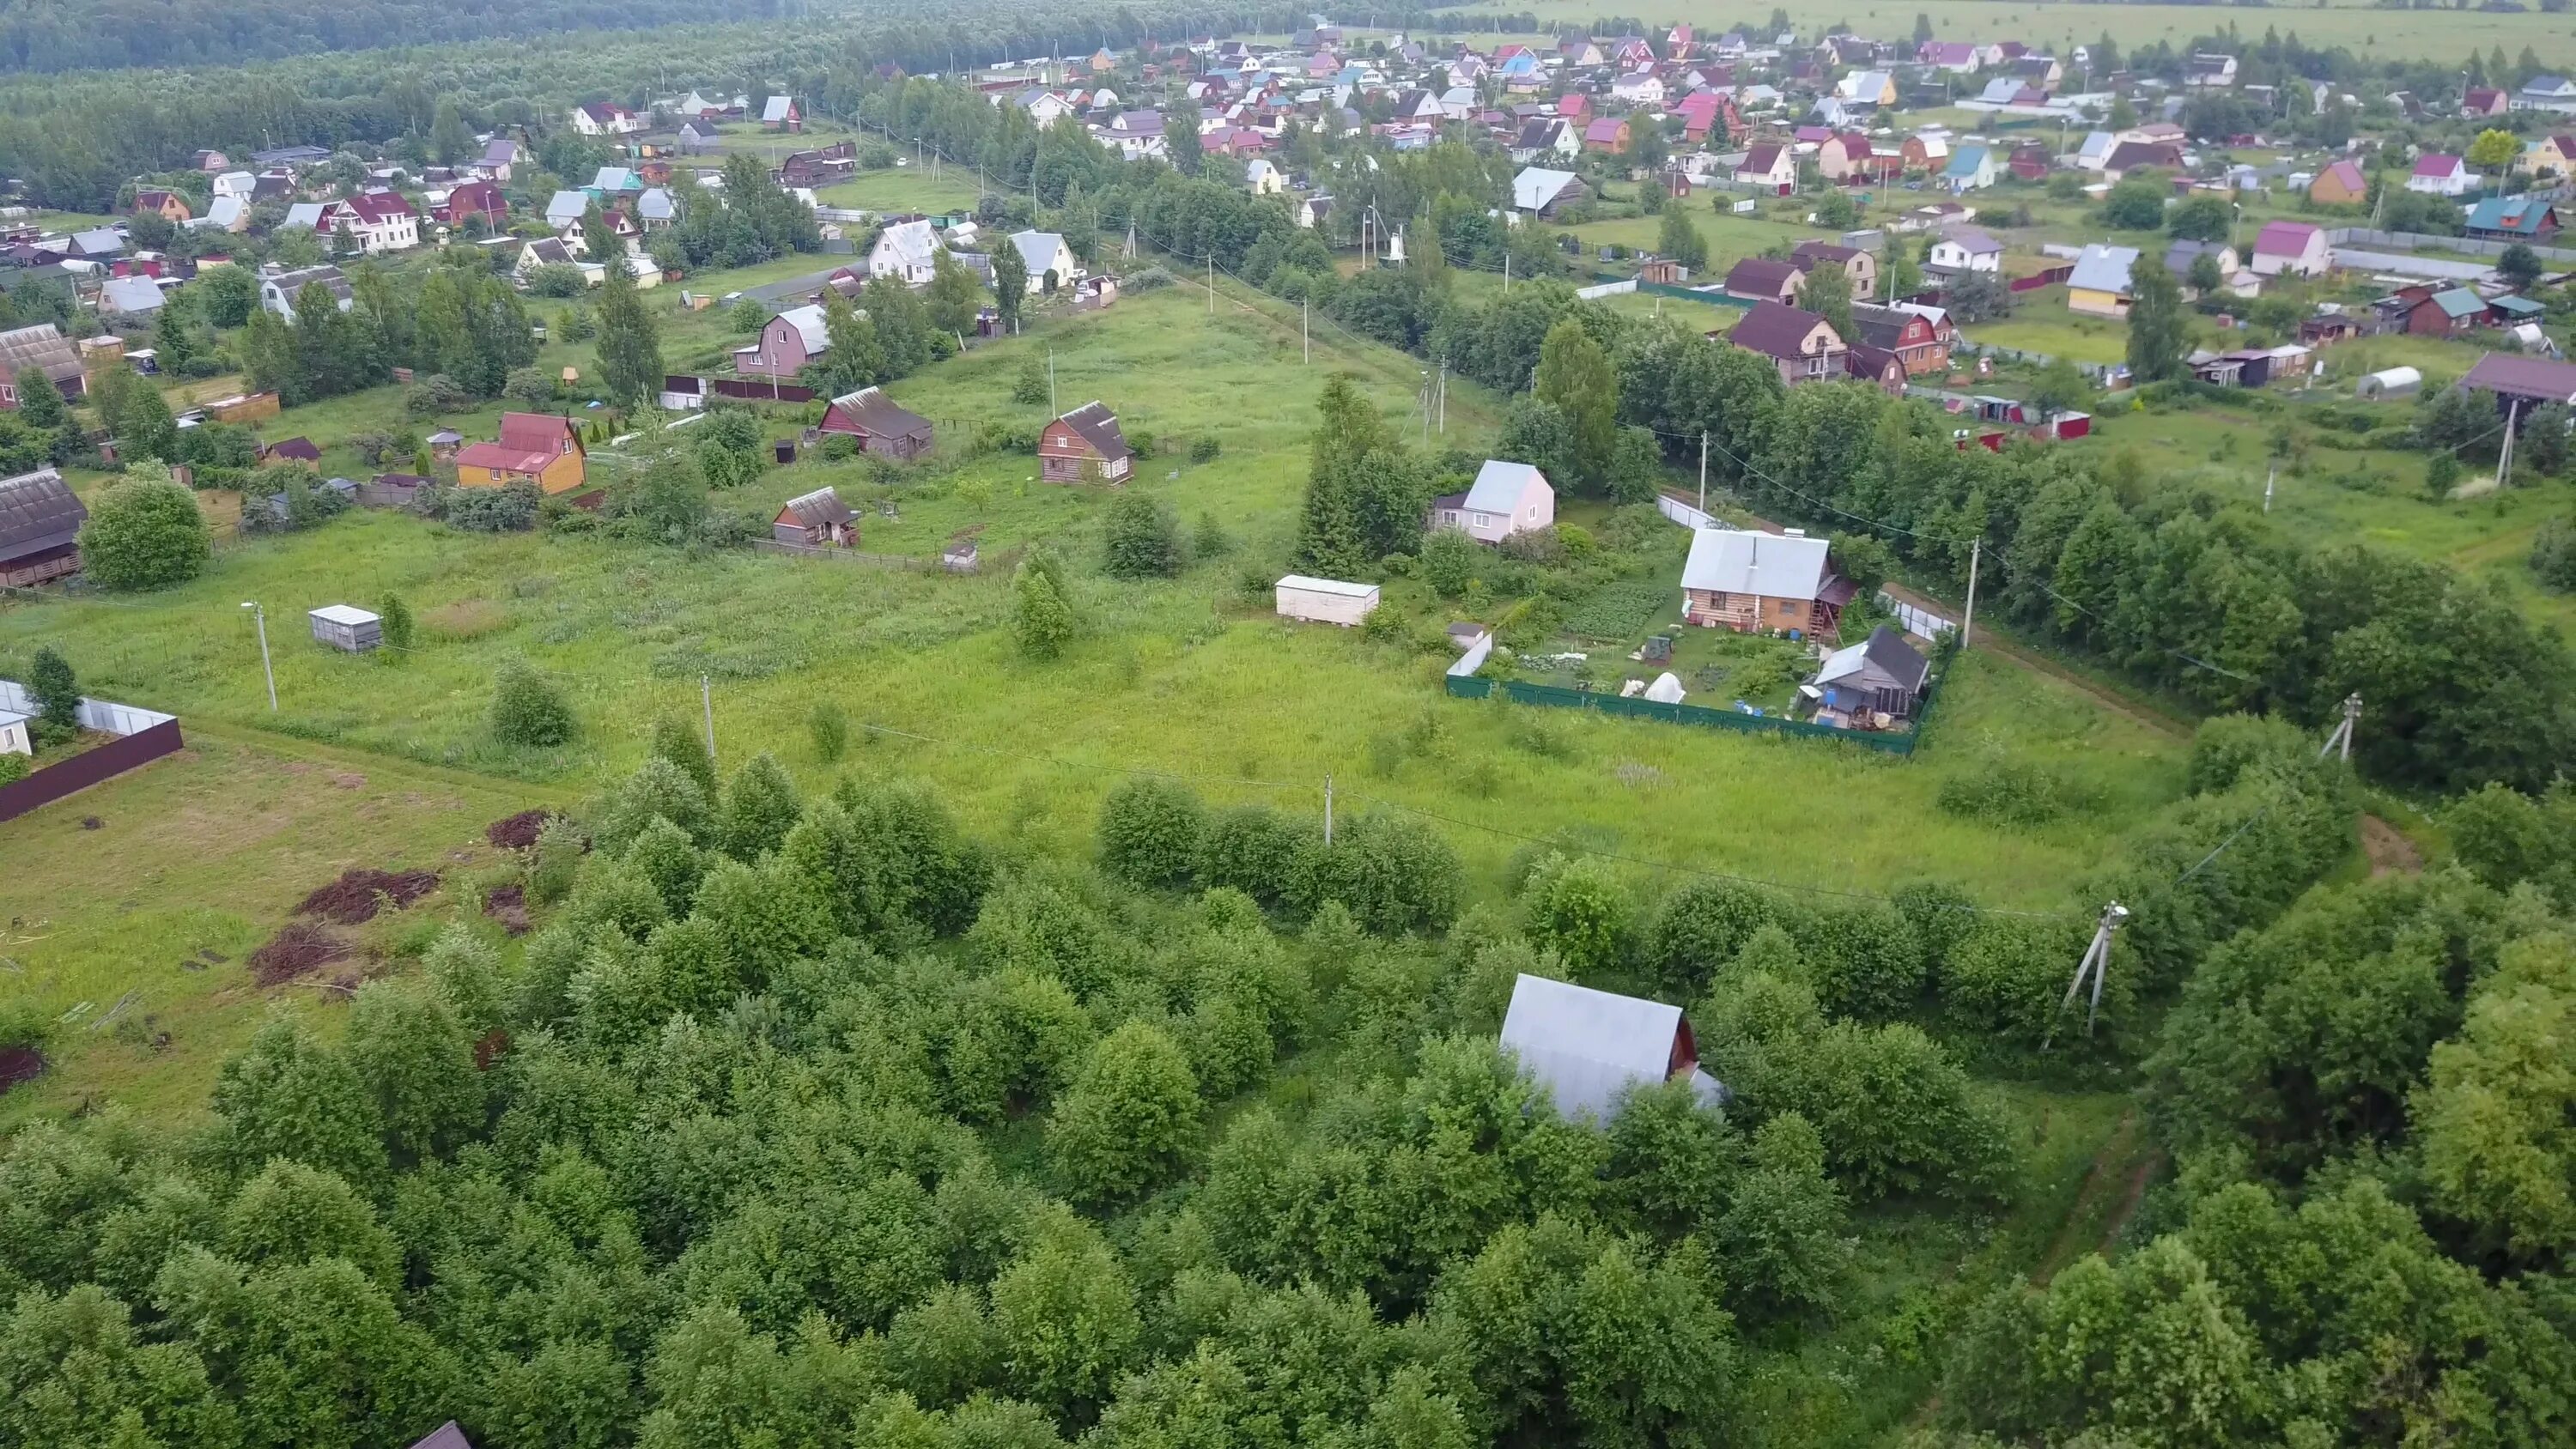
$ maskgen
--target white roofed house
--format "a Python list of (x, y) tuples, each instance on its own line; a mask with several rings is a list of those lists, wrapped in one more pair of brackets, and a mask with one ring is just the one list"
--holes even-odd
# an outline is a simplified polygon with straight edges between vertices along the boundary
[(1008, 240), (1020, 253), (1027, 276), (1027, 291), (1033, 295), (1047, 290), (1047, 277), (1052, 274), (1058, 287), (1071, 283), (1083, 275), (1083, 270), (1061, 234), (1028, 230), (1012, 234)]
[(544, 214), (547, 224), (559, 233), (568, 230), (578, 231), (592, 198), (584, 191), (575, 189), (555, 190), (547, 203)]
[(1457, 528), (1482, 543), (1497, 544), (1513, 534), (1551, 526), (1554, 515), (1553, 487), (1539, 470), (1529, 464), (1502, 460), (1486, 460), (1469, 491), (1434, 498), (1425, 523), (1426, 528)]
[(1685, 1081), (1701, 1105), (1718, 1106), (1726, 1101), (1726, 1088), (1699, 1068), (1695, 1036), (1682, 1008), (1524, 974), (1517, 977), (1498, 1043), (1549, 1095), (1564, 1118), (1607, 1124), (1628, 1092), (1670, 1081)]
[(1285, 190), (1285, 177), (1276, 166), (1266, 158), (1257, 157), (1246, 163), (1245, 174), (1247, 186), (1256, 195), (1278, 195)]
[(1841, 610), (1857, 594), (1852, 584), (1831, 571), (1828, 541), (1795, 531), (1776, 536), (1756, 530), (1696, 529), (1681, 577), (1685, 622), (1706, 627), (1726, 627), (1742, 632), (1785, 633), (1794, 637), (1829, 640), (1836, 636)]
[(823, 306), (809, 304), (786, 310), (771, 318), (754, 344), (734, 351), (736, 373), (792, 380), (807, 364), (828, 352), (829, 342)]
[(156, 314), (164, 304), (165, 296), (157, 280), (149, 276), (108, 277), (102, 285), (98, 300), (99, 311), (103, 314), (142, 317)]
[(1526, 167), (1515, 176), (1513, 184), (1513, 205), (1515, 210), (1545, 218), (1551, 218), (1561, 209), (1582, 203), (1590, 197), (1589, 187), (1572, 172), (1538, 167)]
[(926, 219), (894, 223), (884, 228), (871, 248), (867, 260), (867, 271), (871, 277), (894, 276), (908, 285), (926, 285), (934, 276), (935, 260), (940, 244), (930, 222)]

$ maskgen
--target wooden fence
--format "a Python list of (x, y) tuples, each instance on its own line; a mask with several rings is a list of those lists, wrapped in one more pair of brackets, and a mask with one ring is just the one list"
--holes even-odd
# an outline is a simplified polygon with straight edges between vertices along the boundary
[(181, 749), (183, 742), (177, 719), (165, 717), (160, 722), (35, 771), (20, 780), (0, 786), (0, 821), (12, 819)]

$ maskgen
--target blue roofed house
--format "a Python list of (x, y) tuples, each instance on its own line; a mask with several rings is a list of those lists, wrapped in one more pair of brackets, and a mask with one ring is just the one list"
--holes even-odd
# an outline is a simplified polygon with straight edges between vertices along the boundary
[(2576, 82), (2564, 76), (2552, 74), (2535, 77), (2520, 88), (2511, 101), (2512, 108), (2567, 113), (2576, 112)]
[(1427, 529), (1456, 528), (1482, 543), (1497, 544), (1513, 534), (1551, 526), (1553, 519), (1553, 489), (1539, 469), (1525, 463), (1487, 459), (1469, 491), (1434, 498), (1425, 523)]
[(1955, 147), (1941, 177), (1943, 187), (1956, 194), (1991, 187), (1997, 178), (1992, 148), (1981, 143), (1967, 143)]
[(2133, 295), (2130, 272), (2140, 255), (2138, 249), (2095, 243), (2083, 247), (2068, 276), (2068, 306), (2071, 311), (2103, 316), (2126, 317)]
[(2560, 230), (2561, 224), (2551, 203), (2545, 198), (2518, 195), (2481, 199), (2470, 211), (2464, 227), (2468, 236), (2484, 240), (2534, 242), (2553, 236)]
[(1682, 1080), (1701, 1105), (1720, 1106), (1727, 1098), (1726, 1088), (1699, 1068), (1695, 1035), (1680, 1007), (1524, 974), (1517, 976), (1498, 1044), (1550, 1095), (1559, 1113), (1570, 1121), (1609, 1122), (1626, 1092)]

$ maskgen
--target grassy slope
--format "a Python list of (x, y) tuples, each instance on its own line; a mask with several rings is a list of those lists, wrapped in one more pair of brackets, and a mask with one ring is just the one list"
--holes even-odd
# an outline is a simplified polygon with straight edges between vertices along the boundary
[[(292, 741), (266, 739), (190, 719), (186, 750), (0, 827), (1, 968), (10, 996), (24, 995), (56, 1015), (84, 1010), (58, 1030), (54, 1066), (37, 1089), (0, 1097), (0, 1132), (35, 1113), (109, 1101), (153, 1118), (197, 1109), (223, 1056), (246, 1040), (272, 1004), (296, 1011), (315, 1007), (323, 989), (307, 984), (264, 993), (249, 981), (243, 961), (306, 892), (351, 866), (456, 870), (483, 855), (481, 828), (492, 819), (564, 797), (561, 791), (496, 781)], [(112, 1025), (106, 1018), (129, 991), (134, 997)], [(189, 961), (203, 950), (227, 959)]]

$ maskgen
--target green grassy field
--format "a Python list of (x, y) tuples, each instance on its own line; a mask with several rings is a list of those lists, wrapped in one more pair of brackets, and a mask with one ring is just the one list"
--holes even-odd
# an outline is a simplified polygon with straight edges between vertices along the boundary
[[(59, 1019), (50, 1069), (36, 1088), (0, 1095), (0, 1134), (34, 1114), (112, 1103), (156, 1119), (195, 1111), (224, 1055), (245, 1041), (270, 1009), (308, 1011), (326, 1028), (340, 1017), (324, 1007), (335, 993), (316, 979), (271, 990), (256, 986), (243, 962), (308, 892), (350, 867), (441, 870), (456, 882), (491, 854), (481, 834), (489, 820), (566, 798), (563, 790), (498, 781), (191, 720), (183, 751), (0, 827), (0, 924), (0, 979), (8, 996), (30, 1000)], [(365, 935), (388, 942), (409, 922), (389, 915)], [(432, 915), (463, 892), (448, 889), (404, 915)], [(383, 969), (360, 955), (325, 977)]]
[[(1885, 0), (1835, 8), (1829, 17), (1873, 38), (1911, 38), (1917, 13), (1928, 15), (1940, 39), (2019, 40), (2062, 56), (2106, 33), (2124, 48), (2162, 40), (2181, 48), (2193, 37), (2232, 23), (2252, 36), (2273, 25), (2315, 46), (2338, 45), (2382, 58), (2455, 57), (2501, 45), (2509, 56), (2528, 44), (2551, 64), (2570, 54), (2570, 18), (2532, 10), (2519, 14), (2456, 10), (2390, 10), (2362, 4), (2304, 5), (2251, 16), (2187, 5), (2126, 4), (2089, 6), (1996, 4), (1989, 0)], [(1759, 33), (1777, 7), (1754, 0), (1683, 0), (1651, 12), (1655, 34), (1683, 19), (1712, 39), (1731, 27)], [(1597, 12), (1574, 0), (1543, 0), (1529, 8), (1550, 33), (1561, 26), (1579, 29), (1592, 24)], [(1789, 11), (1801, 31), (1812, 30), (1826, 18)]]

